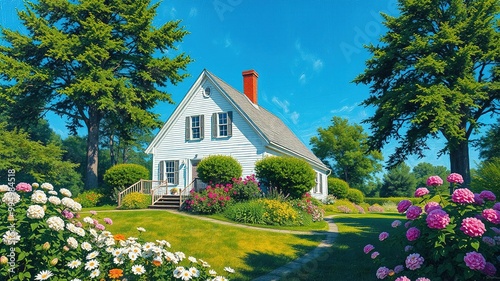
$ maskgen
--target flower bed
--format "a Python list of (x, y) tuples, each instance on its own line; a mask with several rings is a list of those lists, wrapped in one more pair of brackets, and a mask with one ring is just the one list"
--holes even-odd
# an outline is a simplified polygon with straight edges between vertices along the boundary
[[(382, 252), (385, 246), (377, 247), (370, 244), (365, 246), (364, 252), (380, 265), (375, 275), (378, 279), (390, 278), (401, 281), (415, 280), (419, 281), (432, 280), (481, 280), (498, 276), (495, 264), (498, 264), (498, 253), (500, 241), (500, 203), (496, 203), (496, 196), (490, 191), (483, 191), (479, 194), (475, 194), (467, 188), (459, 186), (464, 182), (459, 174), (452, 173), (446, 180), (454, 187), (451, 196), (447, 194), (448, 188), (442, 187), (443, 180), (437, 176), (428, 177), (427, 187), (418, 188), (415, 193), (415, 197), (420, 199), (420, 204), (415, 205), (409, 200), (401, 200), (397, 207), (399, 212), (406, 215), (407, 222), (395, 221), (392, 225), (394, 234), (384, 232), (380, 234), (379, 240), (388, 247), (397, 247), (401, 248), (401, 254), (388, 258), (383, 258)], [(437, 195), (441, 200), (435, 203), (429, 200)]]
[[(0, 185), (0, 190), (3, 194), (0, 211), (2, 243), (0, 243), (0, 280), (7, 280), (177, 280), (227, 280), (227, 278), (210, 269), (210, 265), (206, 262), (173, 250), (166, 240), (158, 240), (154, 242), (146, 242), (141, 239), (141, 233), (147, 230), (141, 227), (137, 228), (139, 236), (127, 238), (119, 234), (114, 235), (105, 229), (105, 224), (112, 224), (112, 219), (104, 218), (101, 223), (94, 214), (80, 219), (78, 212), (82, 209), (80, 203), (74, 201), (68, 189), (54, 190), (53, 186), (47, 183), (41, 185), (35, 184), (19, 183), (15, 188), (11, 185)], [(234, 272), (231, 268), (225, 267), (226, 272), (230, 273)]]

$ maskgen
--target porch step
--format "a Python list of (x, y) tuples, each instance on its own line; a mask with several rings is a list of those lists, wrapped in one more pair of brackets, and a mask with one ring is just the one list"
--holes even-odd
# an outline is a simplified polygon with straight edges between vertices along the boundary
[(180, 196), (178, 195), (163, 195), (159, 200), (152, 205), (151, 205), (147, 208), (156, 209), (179, 209), (180, 207)]

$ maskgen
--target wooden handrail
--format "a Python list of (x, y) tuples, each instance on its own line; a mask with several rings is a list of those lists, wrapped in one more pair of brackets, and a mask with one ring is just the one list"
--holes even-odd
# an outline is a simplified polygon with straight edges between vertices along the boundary
[(157, 187), (163, 187), (167, 188), (167, 185), (165, 181), (145, 180), (142, 179), (140, 180), (129, 187), (118, 193), (118, 207), (120, 207), (122, 203), (123, 197), (133, 192), (137, 192), (145, 194), (149, 194), (152, 195), (153, 189), (160, 189)]

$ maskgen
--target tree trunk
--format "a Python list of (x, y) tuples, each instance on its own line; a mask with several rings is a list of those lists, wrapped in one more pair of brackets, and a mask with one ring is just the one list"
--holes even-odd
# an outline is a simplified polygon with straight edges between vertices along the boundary
[(87, 127), (88, 131), (87, 142), (87, 163), (85, 183), (84, 188), (87, 190), (98, 187), (98, 161), (99, 139), (99, 124), (100, 122), (99, 111), (90, 109)]
[(117, 160), (116, 158), (114, 148), (115, 150), (114, 140), (114, 136), (112, 133), (109, 138), (109, 145), (110, 157), (110, 161), (112, 166), (116, 165)]
[(465, 186), (469, 186), (471, 180), (470, 171), (469, 154), (469, 150), (468, 141), (466, 140), (459, 143), (455, 146), (450, 146), (450, 162), (451, 172), (460, 174), (463, 177)]

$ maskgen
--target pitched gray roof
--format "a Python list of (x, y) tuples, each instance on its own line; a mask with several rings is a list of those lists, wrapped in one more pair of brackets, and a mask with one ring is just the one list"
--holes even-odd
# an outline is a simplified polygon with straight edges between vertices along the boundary
[(317, 158), (283, 122), (282, 120), (259, 105), (260, 106), (255, 106), (245, 95), (205, 69), (207, 74), (217, 86), (226, 93), (227, 97), (231, 99), (252, 124), (262, 135), (268, 142), (271, 146), (275, 146), (280, 149), (289, 151), (289, 153), (295, 156), (300, 156), (326, 170), (328, 169), (321, 160)]

